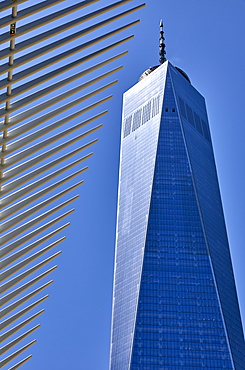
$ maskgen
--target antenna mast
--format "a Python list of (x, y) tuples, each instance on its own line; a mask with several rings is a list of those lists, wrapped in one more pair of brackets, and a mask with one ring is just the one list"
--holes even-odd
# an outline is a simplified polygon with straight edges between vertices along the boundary
[(166, 46), (164, 42), (165, 41), (163, 27), (163, 22), (161, 19), (160, 24), (160, 36), (159, 53), (160, 57), (159, 60), (160, 64), (162, 64), (167, 60), (165, 56), (166, 54), (166, 49), (165, 51)]

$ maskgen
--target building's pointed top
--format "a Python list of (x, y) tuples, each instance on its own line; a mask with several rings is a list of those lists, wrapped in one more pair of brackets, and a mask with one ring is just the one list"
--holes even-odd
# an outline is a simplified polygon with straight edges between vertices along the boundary
[(167, 60), (165, 56), (166, 54), (166, 49), (165, 51), (166, 46), (164, 42), (165, 41), (163, 27), (163, 22), (161, 19), (160, 24), (160, 38), (159, 53), (160, 57), (159, 60), (160, 64), (162, 64)]
[[(140, 76), (139, 81), (141, 81), (142, 80), (153, 72), (165, 62), (167, 61), (166, 56), (166, 48), (163, 27), (163, 22), (161, 19), (160, 24), (160, 36), (159, 55), (159, 59), (160, 65), (157, 65), (149, 68)], [(190, 83), (192, 83), (191, 82), (187, 74), (181, 69), (177, 67), (175, 67), (182, 76)]]

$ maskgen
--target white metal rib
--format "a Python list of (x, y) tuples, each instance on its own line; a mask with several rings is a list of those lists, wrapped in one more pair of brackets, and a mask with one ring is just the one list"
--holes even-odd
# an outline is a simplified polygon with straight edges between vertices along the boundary
[[(28, 197), (25, 196), (30, 192), (42, 186), (42, 185), (58, 176), (82, 162), (82, 159), (79, 159), (59, 169), (24, 187), (2, 199), (2, 207), (10, 206), (8, 208), (3, 210), (2, 221), (6, 217), (8, 217), (17, 211), (30, 204), (49, 192), (55, 189), (59, 186), (74, 178), (88, 169), (88, 167), (85, 167), (60, 180), (55, 183), (53, 183), (46, 188), (43, 188), (37, 192)], [(17, 200), (24, 196), (26, 197), (17, 203), (16, 202)]]
[[(30, 76), (35, 73), (44, 69), (52, 65), (78, 53), (79, 52), (84, 50), (119, 33), (132, 27), (139, 23), (139, 21), (135, 21), (130, 23), (125, 26), (118, 28), (115, 30), (93, 39), (78, 46), (61, 53), (44, 61), (15, 74), (13, 79), (13, 83), (14, 83)], [(31, 55), (27, 56), (28, 55), (21, 57), (17, 64), (11, 65), (7, 64), (0, 67), (0, 74), (6, 73), (30, 61)], [(0, 80), (0, 89), (9, 85), (5, 80)]]
[[(16, 20), (16, 21), (20, 21), (20, 20), (35, 14), (39, 12), (41, 10), (43, 10), (60, 3), (64, 2), (66, 0), (46, 0), (46, 1), (34, 5), (24, 9), (20, 11)], [(0, 21), (0, 27), (4, 27), (9, 25), (12, 21), (10, 16), (5, 16), (7, 17), (3, 17)], [(13, 7), (13, 0), (8, 0), (11, 1)], [(40, 27), (40, 25), (37, 26)], [(28, 0), (24, 0), (26, 1)]]
[[(9, 50), (9, 48), (6, 48), (0, 51), (0, 60), (10, 56), (26, 49), (30, 47), (46, 40), (63, 32), (94, 18), (99, 15), (123, 5), (130, 0), (122, 0), (118, 2), (81, 17), (72, 20), (72, 21), (65, 23), (60, 26), (54, 28), (30, 38), (17, 44), (14, 50)], [(32, 52), (34, 57), (37, 54), (43, 55), (45, 53), (49, 52), (49, 50), (53, 50), (87, 34), (121, 18), (130, 14), (142, 8), (142, 5), (141, 5), (118, 14), (118, 15), (111, 17), (106, 20), (99, 22), (92, 26), (86, 28), (76, 33), (54, 42), (33, 52)], [(29, 61), (35, 58), (32, 57)], [(18, 60), (15, 61), (18, 63)]]
[[(77, 187), (84, 183), (84, 180), (77, 183), (56, 194), (32, 207), (27, 209), (21, 213), (17, 213), (17, 215), (8, 220), (1, 224), (1, 232), (5, 232), (11, 228), (15, 226), (34, 214), (34, 213), (38, 212), (43, 208), (60, 198)], [(82, 169), (63, 179), (43, 189), (27, 198), (25, 198), (21, 201), (16, 204), (14, 204), (10, 207), (3, 211), (2, 219), (4, 220), (23, 208), (29, 205), (36, 200), (52, 191), (82, 173), (85, 169)]]
[(44, 311), (45, 310), (40, 310), (40, 311), (29, 317), (17, 325), (10, 329), (6, 332), (1, 335), (0, 336), (0, 342), (2, 342), (6, 340), (18, 331), (42, 314)]
[(2, 318), (7, 315), (9, 314), (14, 310), (27, 301), (32, 298), (37, 294), (41, 292), (42, 290), (46, 288), (53, 283), (53, 280), (50, 281), (44, 284), (40, 287), (36, 289), (28, 294), (24, 296), (18, 300), (9, 305), (0, 311), (0, 317)]
[(7, 370), (16, 370), (30, 359), (32, 358), (32, 355), (28, 355), (28, 356), (24, 358), (24, 359), (20, 361), (16, 364), (12, 366)]
[(27, 234), (26, 234), (15, 241), (2, 248), (0, 251), (0, 257), (3, 257), (10, 253), (30, 240), (54, 225), (58, 222), (62, 220), (73, 212), (74, 212), (74, 208), (57, 217), (43, 225), (37, 228), (31, 232)]
[[(32, 167), (38, 164), (46, 159), (62, 150), (80, 140), (80, 135), (76, 136), (76, 137), (66, 141), (63, 145), (63, 143), (35, 157), (30, 159), (23, 163), (16, 166), (5, 172), (3, 177), (0, 181), (3, 183), (10, 180), (20, 174)], [(2, 186), (3, 191), (8, 191), (8, 186), (13, 186), (13, 189), (18, 186), (19, 186), (19, 182), (25, 182), (25, 178), (29, 175), (35, 177), (35, 170), (25, 175), (21, 176), (6, 185)], [(68, 151), (67, 159), (73, 156), (88, 148), (99, 141), (96, 139), (72, 151)], [(64, 157), (60, 157), (60, 163), (66, 159), (66, 155), (62, 156)], [(92, 156), (94, 154), (89, 152), (88, 156)], [(49, 163), (50, 165), (55, 162), (54, 161)], [(40, 168), (42, 172), (44, 166)], [(88, 158), (83, 157), (86, 159)]]
[[(41, 256), (45, 253), (49, 251), (56, 246), (66, 239), (66, 237), (63, 237), (43, 248), (37, 252), (31, 255), (25, 259), (12, 266), (6, 270), (1, 273), (0, 276), (1, 281), (2, 281), (8, 278), (15, 273), (32, 262), (36, 259)], [(1, 328), (1, 323), (0, 326)]]
[[(111, 44), (109, 46), (96, 50), (95, 52), (91, 53), (84, 57), (79, 58), (74, 61), (56, 69), (53, 69), (51, 72), (45, 73), (40, 77), (32, 79), (32, 80), (17, 87), (12, 90), (12, 94), (15, 96), (22, 94), (27, 91), (36, 87), (43, 83), (64, 73), (87, 62), (96, 57), (97, 57), (130, 40), (134, 37), (133, 36), (129, 36)], [(0, 87), (1, 89), (6, 87), (11, 83), (5, 79), (0, 80)], [(15, 74), (15, 81), (13, 82), (18, 82), (18, 74)], [(3, 101), (6, 101), (5, 96)], [(128, 53), (127, 51), (124, 53)]]
[(37, 340), (34, 340), (24, 346), (7, 357), (1, 361), (0, 362), (0, 368), (4, 366), (14, 359), (16, 357), (27, 349), (32, 345), (37, 342), (35, 341)]
[[(52, 161), (47, 164), (40, 167), (22, 176), (7, 184), (2, 187), (2, 191), (0, 194), (3, 196), (14, 190), (20, 186), (25, 184), (27, 182), (34, 179), (34, 178), (39, 176), (45, 172), (60, 164), (81, 151), (81, 148), (79, 148)], [(79, 159), (80, 162), (82, 162), (89, 158), (93, 156), (93, 153), (90, 153), (85, 156)], [(1, 262), (0, 265), (1, 267)]]
[[(22, 293), (27, 289), (45, 277), (57, 268), (57, 265), (56, 265), (51, 268), (47, 270), (31, 280), (19, 287), (12, 291), (8, 293), (0, 299), (0, 303), (2, 307), (5, 303), (6, 304), (17, 296)], [(2, 336), (0, 337), (1, 339), (2, 337)]]
[[(60, 81), (50, 85), (49, 86), (31, 94), (17, 101), (12, 102), (9, 111), (8, 109), (9, 114), (21, 108), (26, 105), (31, 103), (38, 99), (55, 91), (80, 78), (81, 78), (94, 71), (126, 55), (128, 52), (126, 51), (108, 59), (104, 61), (86, 69), (79, 72)], [(4, 94), (0, 95), (0, 103), (3, 103), (10, 99), (13, 99), (19, 95), (14, 93), (14, 89), (13, 88), (11, 96)], [(0, 117), (2, 117), (6, 114), (6, 110), (2, 108), (0, 111)], [(21, 93), (23, 92), (18, 92)]]
[[(60, 133), (55, 135), (52, 137), (42, 141), (41, 142), (34, 145), (23, 150), (18, 153), (11, 156), (6, 159), (4, 168), (10, 167), (11, 166), (17, 162), (20, 162), (21, 160), (26, 158), (38, 151), (60, 139), (64, 137), (69, 133), (71, 133), (79, 129), (85, 125), (90, 123), (99, 118), (103, 116), (108, 112), (106, 111), (103, 112), (93, 117), (88, 119), (77, 125), (72, 127), (70, 130), (66, 130)], [(87, 131), (80, 135), (80, 139), (84, 138), (92, 133), (93, 133), (102, 127), (102, 125), (99, 125)]]
[[(0, 193), (2, 196), (6, 195), (10, 192), (11, 192), (20, 186), (25, 184), (27, 182), (34, 179), (34, 178), (39, 176), (45, 172), (51, 169), (61, 163), (65, 161), (79, 152), (78, 149), (62, 156), (59, 158), (54, 160), (49, 163), (38, 168), (22, 176), (7, 184), (2, 187), (2, 192)], [(93, 153), (89, 153), (89, 154), (79, 159), (79, 162), (82, 162), (89, 158), (93, 156)], [(1, 267), (1, 262), (0, 265)]]
[[(0, 139), (0, 146), (15, 138), (43, 123), (59, 114), (60, 114), (93, 97), (118, 83), (118, 80), (115, 80), (93, 91), (82, 96), (47, 113), (8, 132), (8, 137)], [(120, 67), (91, 80), (88, 82), (67, 91), (67, 93), (63, 93), (40, 104), (34, 107), (29, 109), (23, 113), (17, 115), (11, 119), (11, 124), (16, 124), (21, 122), (26, 119), (43, 111), (53, 105), (61, 101), (86, 88), (120, 70)], [(112, 94), (111, 96), (103, 99), (84, 108), (83, 107), (82, 114), (88, 111), (112, 98)], [(9, 128), (8, 124), (4, 125)], [(73, 116), (76, 117), (75, 114), (74, 112)]]
[[(45, 219), (51, 215), (67, 205), (79, 197), (79, 195), (76, 196), (70, 199), (47, 211), (22, 225), (7, 233), (2, 236), (1, 237), (1, 243), (7, 243), (18, 236), (22, 233), (25, 232), (32, 227), (37, 225), (37, 224)], [(75, 183), (74, 188), (82, 184), (84, 182), (80, 182), (76, 184)]]
[(30, 311), (45, 300), (50, 296), (47, 295), (39, 299), (23, 309), (19, 311), (10, 317), (9, 317), (2, 322), (1, 323), (0, 328), (1, 328), (0, 330), (2, 330), (11, 325), (17, 320)]
[(32, 333), (40, 327), (40, 324), (39, 324), (34, 327), (30, 329), (18, 337), (13, 340), (2, 347), (0, 349), (0, 354), (1, 356), (6, 352), (8, 351), (22, 340)]
[[(68, 91), (67, 90), (67, 95), (62, 93), (55, 98), (50, 99), (27, 110), (22, 113), (20, 113), (10, 119), (12, 120), (5, 125), (0, 123), (0, 129), (10, 128), (15, 125), (48, 108), (51, 106), (84, 89), (122, 69), (121, 67), (118, 67), (109, 72), (108, 72), (81, 85)], [(0, 140), (1, 144), (5, 143), (10, 140), (24, 133), (23, 128), (28, 127), (28, 125), (32, 125), (32, 129), (34, 127), (33, 124), (38, 125), (44, 122), (42, 119), (43, 116), (46, 120), (54, 117), (60, 110), (63, 112), (98, 94), (103, 91), (117, 83), (117, 80), (111, 83), (106, 85), (87, 94), (77, 99), (62, 106), (62, 108), (58, 108), (39, 117), (32, 121), (32, 123), (29, 122), (10, 131), (8, 137)], [(5, 109), (3, 115), (7, 115)], [(97, 105), (92, 105), (93, 108)], [(88, 107), (84, 109), (89, 109)]]
[[(115, 20), (120, 19), (120, 16), (114, 16), (108, 20), (100, 22), (95, 25), (88, 27), (88, 28), (75, 33), (45, 46), (37, 49), (16, 59), (14, 65), (2, 65), (0, 68), (0, 74), (6, 73), (13, 70), (13, 69), (18, 68), (24, 64), (29, 63), (34, 60), (71, 42), (76, 40), (81, 37), (102, 27)], [(107, 38), (112, 36), (112, 32), (108, 36), (104, 35), (80, 45), (75, 52), (72, 48), (67, 51), (47, 60), (47, 62), (42, 62), (43, 65), (40, 69), (40, 64), (35, 65), (34, 68), (35, 72), (44, 68), (56, 62), (64, 59), (68, 56), (74, 55), (78, 50), (81, 51)], [(134, 22), (117, 30), (117, 33), (129, 28), (137, 24)], [(7, 56), (14, 56), (18, 52), (15, 48), (7, 53)], [(126, 14), (130, 14), (129, 10)], [(122, 17), (125, 15), (123, 13)]]
[(13, 4), (16, 5), (16, 6), (25, 2), (29, 0), (14, 0), (14, 3), (13, 0), (5, 0), (0, 3), (0, 11), (4, 11), (13, 7)]
[(51, 261), (55, 258), (59, 256), (62, 252), (60, 251), (58, 252), (57, 252), (51, 256), (40, 262), (34, 266), (26, 270), (20, 274), (14, 277), (10, 280), (1, 285), (0, 289), (0, 293), (2, 294), (23, 280), (34, 272), (36, 271)]
[[(61, 126), (70, 121), (86, 113), (96, 107), (106, 102), (111, 99), (112, 99), (112, 95), (109, 96), (74, 113), (66, 117), (48, 125), (44, 128), (40, 129), (35, 132), (24, 137), (9, 144), (5, 152), (1, 153), (0, 157), (4, 157), (9, 154), (39, 138)], [(23, 130), (20, 132), (24, 133), (30, 130), (52, 118), (59, 114), (59, 109), (57, 109), (40, 117), (24, 125), (23, 126)], [(71, 105), (78, 105), (77, 101), (83, 98), (77, 98), (74, 103), (69, 103), (63, 107), (64, 111), (71, 108)], [(72, 128), (65, 130), (65, 135), (72, 133), (73, 127)], [(89, 123), (90, 119), (85, 121), (83, 125), (78, 127), (80, 128), (85, 125)]]
[[(14, 262), (25, 255), (26, 254), (30, 252), (37, 247), (42, 244), (46, 241), (54, 236), (58, 233), (63, 230), (68, 226), (69, 226), (69, 223), (66, 224), (60, 227), (41, 238), (27, 246), (21, 249), (7, 257), (1, 261), (1, 269), (5, 268), (10, 264)], [(0, 316), (1, 318), (1, 313)]]
[(30, 323), (33, 320), (39, 316), (45, 311), (43, 309), (38, 312), (34, 314), (20, 323), (18, 324), (14, 327), (10, 329), (6, 332), (1, 335), (0, 338), (0, 342), (2, 342), (6, 340), (11, 336), (21, 329), (26, 325)]
[[(37, 19), (34, 21), (26, 24), (22, 26), (18, 29), (18, 34), (19, 36), (45, 25), (64, 16), (64, 15), (68, 15), (89, 5), (97, 2), (100, 0), (86, 0), (81, 2), (70, 7), (68, 7), (54, 13), (48, 15), (48, 16)], [(46, 0), (45, 2), (39, 3), (19, 11), (17, 18), (16, 16), (16, 21), (18, 21), (35, 14), (42, 10), (43, 10), (65, 1), (66, 0)], [(4, 27), (13, 22), (10, 16), (4, 16), (0, 21), (0, 27)], [(10, 40), (4, 38), (8, 35), (4, 33), (4, 37), (0, 39), (0, 43), (5, 42)]]

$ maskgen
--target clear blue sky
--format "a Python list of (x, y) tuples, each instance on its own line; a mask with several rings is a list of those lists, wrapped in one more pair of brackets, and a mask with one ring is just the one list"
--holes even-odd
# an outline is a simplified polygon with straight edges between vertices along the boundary
[[(115, 229), (116, 214), (122, 93), (136, 83), (141, 73), (149, 67), (158, 64), (159, 19), (164, 21), (168, 60), (185, 71), (189, 76), (194, 86), (199, 90), (206, 100), (225, 214), (242, 315), (245, 322), (245, 292), (244, 288), (245, 274), (245, 250), (244, 246), (245, 234), (245, 199), (244, 195), (245, 183), (245, 150), (244, 95), (245, 75), (244, 62), (245, 54), (244, 31), (245, 0), (206, 1), (194, 0), (146, 0), (147, 7), (136, 14), (128, 17), (127, 21), (141, 18), (141, 24), (132, 29), (136, 38), (125, 46), (120, 47), (118, 51), (129, 50), (129, 55), (112, 65), (116, 66), (123, 63), (125, 68), (116, 76), (119, 80), (119, 84), (108, 92), (114, 94), (114, 99), (103, 108), (109, 108), (109, 114), (97, 123), (104, 123), (104, 128), (93, 137), (99, 137), (99, 143), (93, 148), (95, 156), (87, 162), (89, 170), (83, 177), (86, 183), (73, 194), (80, 192), (80, 198), (75, 204), (76, 212), (70, 217), (71, 225), (65, 232), (68, 238), (61, 246), (63, 252), (57, 261), (59, 268), (53, 275), (54, 283), (48, 290), (50, 298), (42, 305), (46, 311), (38, 320), (42, 327), (35, 333), (38, 343), (31, 348), (33, 359), (23, 366), (23, 370), (108, 370), (113, 270)], [(96, 6), (102, 6), (112, 3), (108, 0), (101, 0)], [(131, 5), (139, 5), (141, 1), (133, 0)], [(66, 0), (66, 5), (77, 2), (73, 0)], [(131, 34), (132, 30), (128, 30), (125, 35)], [(117, 25), (127, 22), (124, 20)]]

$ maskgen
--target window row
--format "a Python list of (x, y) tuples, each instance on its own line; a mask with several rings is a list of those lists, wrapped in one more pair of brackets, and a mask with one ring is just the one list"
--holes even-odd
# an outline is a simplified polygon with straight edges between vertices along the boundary
[(160, 96), (158, 95), (137, 110), (129, 116), (125, 118), (124, 123), (124, 132), (123, 136), (124, 138), (128, 136), (131, 132), (133, 132), (137, 129), (142, 125), (143, 125), (150, 120), (150, 119), (159, 114), (160, 108)]
[(179, 97), (180, 112), (183, 117), (194, 127), (196, 128), (198, 132), (204, 136), (210, 143), (211, 141), (209, 130), (207, 123), (200, 118), (197, 113), (192, 110), (189, 106), (188, 104), (187, 104)]

